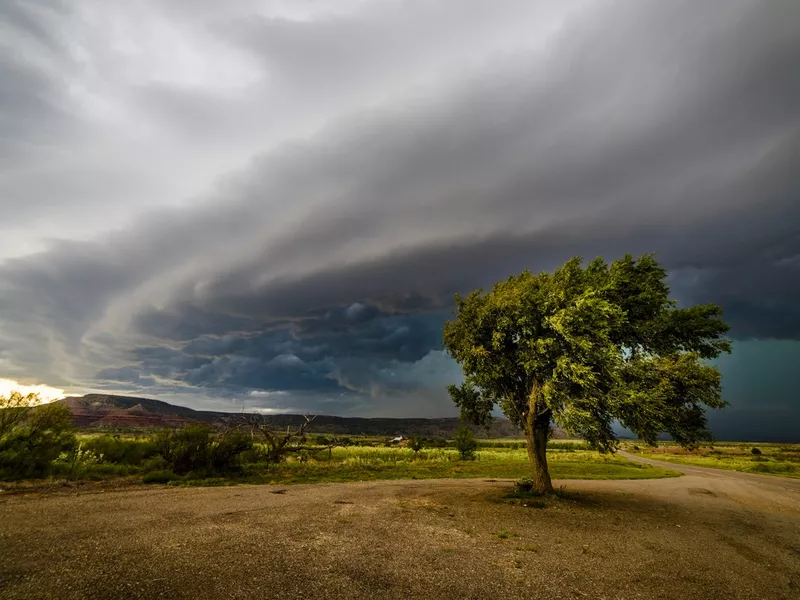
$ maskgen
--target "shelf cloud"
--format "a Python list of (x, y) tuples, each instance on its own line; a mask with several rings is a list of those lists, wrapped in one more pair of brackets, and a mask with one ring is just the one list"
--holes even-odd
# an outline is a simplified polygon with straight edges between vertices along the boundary
[[(10, 1), (0, 5), (0, 343), (0, 376), (26, 383), (42, 382), (73, 393), (101, 390), (171, 399), (200, 408), (293, 409), (339, 414), (440, 416), (454, 413), (443, 388), (460, 374), (441, 349), (441, 327), (452, 311), (452, 294), (487, 285), (523, 269), (550, 269), (574, 255), (608, 257), (655, 251), (669, 270), (673, 294), (681, 303), (721, 303), (743, 357), (725, 383), (732, 410), (779, 416), (775, 430), (800, 431), (800, 403), (793, 380), (800, 351), (800, 77), (800, 24), (792, 1), (494, 1), (190, 2)], [(751, 386), (766, 366), (777, 374), (766, 387)]]

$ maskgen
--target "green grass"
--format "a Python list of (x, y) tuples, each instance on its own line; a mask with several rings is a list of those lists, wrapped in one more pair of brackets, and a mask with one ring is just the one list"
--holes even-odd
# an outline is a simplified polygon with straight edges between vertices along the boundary
[(502, 530), (497, 534), (497, 538), (505, 540), (510, 538), (511, 537), (517, 537), (519, 536), (515, 533), (506, 530)]
[[(288, 461), (268, 468), (253, 465), (243, 480), (250, 483), (309, 483), (363, 481), (394, 479), (471, 478), (488, 478), (515, 479), (531, 475), (526, 451), (507, 448), (495, 448), (478, 451), (474, 461), (460, 461), (455, 450), (450, 449), (422, 450), (416, 458), (412, 451), (404, 449), (358, 447), (334, 448), (331, 460)], [(603, 456), (591, 451), (555, 451), (548, 453), (551, 476), (556, 479), (639, 479), (677, 476), (678, 472), (634, 463), (620, 457)]]
[[(640, 443), (630, 442), (625, 444), (625, 449), (639, 456), (678, 464), (682, 464), (788, 477), (800, 478), (800, 444), (771, 444), (723, 442), (689, 451), (670, 443), (660, 442), (657, 447), (650, 447)], [(752, 448), (758, 448), (762, 454), (753, 454)]]
[[(198, 486), (274, 483), (279, 484), (446, 478), (518, 479), (531, 476), (527, 453), (519, 439), (499, 440), (484, 440), (473, 461), (460, 461), (456, 449), (446, 447), (426, 448), (416, 453), (407, 448), (386, 446), (382, 443), (375, 445), (373, 440), (353, 438), (354, 445), (332, 448), (316, 447), (300, 456), (294, 454), (279, 464), (253, 463), (243, 464), (238, 472), (225, 477), (194, 474), (179, 476), (169, 471), (167, 462), (151, 453), (140, 452), (141, 448), (149, 447), (151, 440), (148, 436), (118, 436), (114, 443), (100, 436), (81, 436), (83, 451), (80, 460), (73, 465), (71, 457), (66, 455), (53, 465), (52, 480), (93, 481), (119, 480), (123, 482)], [(677, 476), (677, 472), (632, 462), (618, 456), (602, 455), (590, 450), (581, 442), (559, 440), (552, 443), (548, 451), (550, 474), (555, 479), (641, 479)], [(106, 456), (119, 456), (125, 463), (111, 462)], [(107, 452), (88, 450), (94, 446)]]
[[(324, 483), (405, 479), (478, 478), (517, 479), (531, 475), (526, 451), (504, 448), (496, 448), (479, 451), (474, 461), (459, 461), (456, 450), (440, 449), (420, 452), (416, 458), (411, 450), (362, 447), (335, 448), (330, 459), (310, 459), (304, 462), (291, 458), (280, 464), (246, 464), (240, 474), (226, 478), (198, 478), (191, 475), (180, 477), (163, 470), (148, 472), (141, 468), (126, 465), (92, 464), (83, 465), (76, 469), (75, 479), (94, 481), (116, 477), (127, 477), (147, 483), (168, 483), (172, 485), (228, 485), (238, 483), (262, 484), (266, 483), (279, 484)], [(644, 479), (677, 476), (677, 472), (632, 462), (620, 457), (605, 456), (591, 451), (555, 450), (548, 453), (550, 473), (554, 479)]]

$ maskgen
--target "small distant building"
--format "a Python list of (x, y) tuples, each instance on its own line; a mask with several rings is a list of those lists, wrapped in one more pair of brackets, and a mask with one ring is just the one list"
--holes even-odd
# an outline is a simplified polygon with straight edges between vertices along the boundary
[(395, 444), (399, 444), (404, 442), (408, 439), (405, 435), (400, 435), (390, 440), (390, 443)]

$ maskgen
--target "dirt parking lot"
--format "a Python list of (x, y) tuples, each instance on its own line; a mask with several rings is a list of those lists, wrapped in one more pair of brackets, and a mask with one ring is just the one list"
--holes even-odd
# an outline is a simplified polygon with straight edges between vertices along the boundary
[(392, 481), (343, 484), (201, 488), (148, 488), (98, 493), (0, 494), (0, 595), (3, 599), (244, 598), (382, 598), (489, 598), (606, 599), (800, 598), (800, 481), (689, 468), (681, 478), (631, 481), (562, 481), (571, 496), (543, 509), (496, 502), (512, 483), (481, 480)]

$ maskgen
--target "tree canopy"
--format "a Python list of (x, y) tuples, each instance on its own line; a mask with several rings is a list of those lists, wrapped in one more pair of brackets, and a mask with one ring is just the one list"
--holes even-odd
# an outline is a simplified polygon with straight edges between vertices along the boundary
[(456, 315), (444, 328), (443, 346), (464, 370), (465, 383), (447, 388), (465, 420), (486, 425), (496, 405), (516, 425), (525, 431), (537, 491), (552, 491), (546, 463), (546, 445), (552, 422), (585, 440), (600, 451), (614, 451), (618, 444), (612, 425), (616, 420), (651, 444), (664, 431), (684, 446), (711, 439), (704, 408), (722, 408), (720, 372), (706, 361), (732, 349), (720, 306), (711, 304), (681, 307), (670, 297), (666, 271), (651, 253), (636, 259), (629, 255), (609, 263), (599, 257), (585, 266), (580, 258), (572, 258), (552, 273), (531, 274), (528, 270), (496, 284), (491, 291), (476, 290), (464, 298), (456, 295)]
[(72, 416), (68, 408), (57, 403), (43, 404), (37, 394), (23, 395), (13, 390), (8, 396), (0, 396), (0, 478), (11, 478), (39, 476), (47, 473), (53, 462), (62, 452), (72, 449), (75, 443), (71, 422)]

